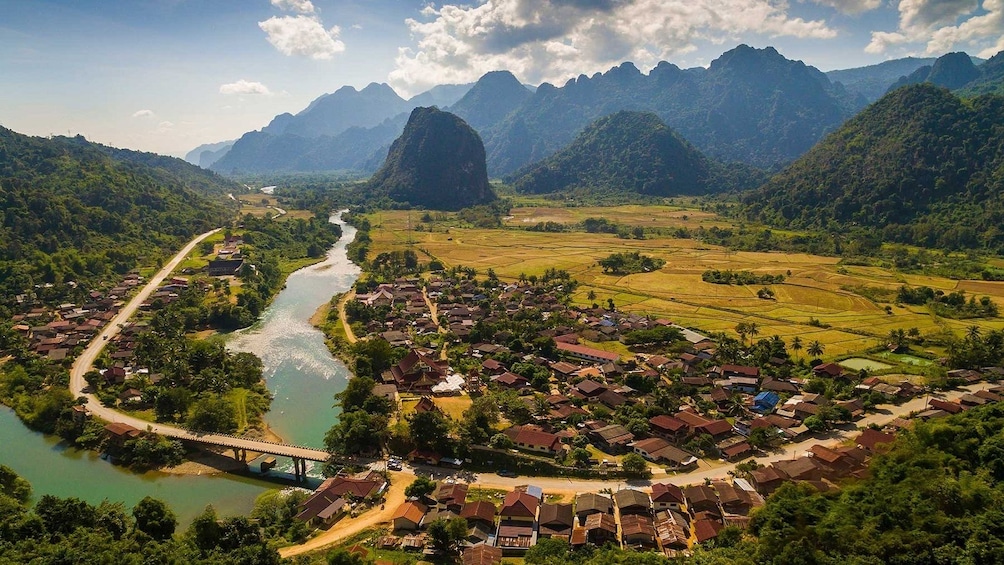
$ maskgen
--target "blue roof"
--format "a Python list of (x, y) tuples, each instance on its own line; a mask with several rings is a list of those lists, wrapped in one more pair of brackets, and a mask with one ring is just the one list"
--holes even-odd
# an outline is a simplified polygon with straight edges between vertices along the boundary
[(764, 391), (757, 394), (754, 398), (754, 402), (758, 404), (768, 404), (772, 406), (776, 405), (780, 399), (779, 395), (775, 392), (771, 391)]

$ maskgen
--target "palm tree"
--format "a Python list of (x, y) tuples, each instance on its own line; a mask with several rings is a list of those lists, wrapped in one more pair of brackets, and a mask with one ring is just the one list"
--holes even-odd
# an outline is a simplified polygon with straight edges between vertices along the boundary
[(976, 325), (971, 325), (967, 331), (967, 335), (968, 339), (975, 342), (979, 340), (981, 336), (981, 329)]
[(792, 341), (791, 346), (792, 350), (796, 353), (796, 357), (798, 357), (798, 353), (803, 347), (802, 341), (800, 336), (795, 336)]
[(807, 349), (807, 353), (811, 356), (818, 357), (822, 355), (825, 349), (823, 345), (817, 340), (813, 340), (809, 345)]
[(740, 322), (735, 326), (735, 330), (740, 337), (742, 341), (743, 345), (745, 345), (746, 337), (749, 333), (749, 324), (745, 322)]
[(748, 325), (748, 333), (750, 334), (751, 344), (755, 336), (759, 334), (759, 328), (757, 322), (750, 322)]

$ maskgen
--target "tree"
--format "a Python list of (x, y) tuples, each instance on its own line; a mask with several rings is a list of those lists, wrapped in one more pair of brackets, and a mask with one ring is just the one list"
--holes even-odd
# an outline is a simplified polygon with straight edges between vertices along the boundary
[(419, 449), (431, 449), (443, 453), (450, 452), (452, 445), (449, 435), (450, 429), (450, 422), (444, 414), (437, 410), (431, 410), (411, 414), (407, 418), (411, 438)]
[(432, 546), (437, 550), (444, 553), (452, 553), (457, 547), (466, 537), (468, 530), (467, 523), (464, 518), (454, 517), (449, 520), (443, 519), (438, 519), (432, 522), (428, 527), (427, 533), (432, 542)]
[(817, 340), (813, 340), (809, 345), (807, 349), (807, 352), (810, 356), (817, 357), (817, 358), (823, 354), (826, 348)]
[(493, 435), (488, 445), (495, 449), (512, 449), (515, 445), (512, 439), (504, 433), (500, 433)]
[(132, 510), (136, 528), (156, 540), (161, 541), (169, 539), (173, 536), (177, 525), (177, 518), (173, 511), (163, 502), (148, 496), (142, 499)]
[(231, 402), (223, 398), (212, 396), (200, 399), (193, 405), (188, 422), (189, 426), (193, 429), (208, 432), (233, 433), (237, 431), (238, 425), (236, 411)]
[(22, 504), (27, 504), (31, 497), (32, 488), (29, 482), (15, 473), (12, 469), (4, 465), (0, 465), (0, 495), (8, 496)]
[(436, 482), (424, 476), (417, 476), (413, 482), (405, 489), (405, 495), (410, 498), (415, 497), (421, 498), (433, 493), (437, 487)]
[(803, 345), (802, 340), (800, 336), (795, 336), (792, 341), (791, 346), (792, 350), (796, 352), (796, 357), (798, 356), (798, 352), (803, 349)]
[(338, 549), (327, 553), (326, 560), (327, 565), (366, 565), (366, 562), (360, 554), (352, 553), (344, 549)]
[(641, 455), (634, 453), (629, 453), (622, 458), (621, 464), (625, 474), (633, 476), (645, 476), (650, 473), (647, 461)]
[(367, 453), (378, 451), (381, 447), (383, 438), (387, 435), (387, 418), (379, 415), (373, 415), (361, 410), (343, 413), (336, 424), (330, 428), (325, 437), (325, 445), (330, 452), (346, 455)]
[(735, 327), (735, 331), (740, 337), (744, 346), (746, 342), (746, 336), (749, 335), (749, 323), (745, 322), (739, 322)]
[(221, 535), (221, 529), (216, 511), (210, 504), (202, 513), (195, 518), (187, 530), (185, 536), (199, 549), (205, 553), (210, 551), (217, 546)]
[(570, 549), (569, 543), (563, 539), (555, 538), (544, 538), (538, 540), (537, 544), (530, 548), (525, 555), (524, 561), (528, 565), (547, 565), (567, 562)]
[(587, 300), (593, 303), (596, 299), (596, 294), (594, 290), (590, 290), (587, 294)]

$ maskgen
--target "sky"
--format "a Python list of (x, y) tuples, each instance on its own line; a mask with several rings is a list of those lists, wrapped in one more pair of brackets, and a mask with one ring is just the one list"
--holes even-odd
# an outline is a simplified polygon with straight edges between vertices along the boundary
[(645, 73), (663, 59), (684, 68), (705, 65), (740, 43), (761, 47), (773, 46), (785, 56), (827, 70), (858, 67), (907, 56), (938, 56), (955, 50), (986, 58), (1004, 50), (1004, 0), (469, 0), (465, 3), (399, 0), (0, 0), (0, 125), (28, 135), (78, 135), (109, 145), (179, 156), (201, 144), (231, 139), (266, 125), (277, 113), (302, 111), (313, 99), (347, 85), (361, 88), (372, 82), (388, 83), (406, 99), (435, 85), (473, 82), (487, 71), (508, 69), (526, 84), (561, 83), (575, 76), (605, 71), (624, 61), (632, 61)]

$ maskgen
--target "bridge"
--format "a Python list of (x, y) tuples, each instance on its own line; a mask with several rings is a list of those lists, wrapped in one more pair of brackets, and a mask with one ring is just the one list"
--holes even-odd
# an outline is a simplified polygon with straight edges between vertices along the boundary
[(248, 451), (272, 455), (289, 457), (293, 460), (296, 480), (301, 481), (306, 479), (306, 461), (324, 462), (331, 456), (327, 451), (314, 448), (223, 434), (197, 432), (176, 426), (148, 422), (117, 411), (100, 403), (94, 394), (85, 392), (86, 382), (83, 376), (92, 369), (94, 362), (109, 341), (116, 336), (141, 305), (179, 265), (198, 243), (220, 230), (215, 229), (195, 237), (156, 274), (120, 311), (88, 345), (75, 361), (70, 372), (70, 391), (76, 397), (85, 397), (87, 401), (86, 407), (94, 415), (110, 423), (122, 423), (140, 430), (147, 430), (163, 436), (233, 450), (235, 459), (246, 463)]

